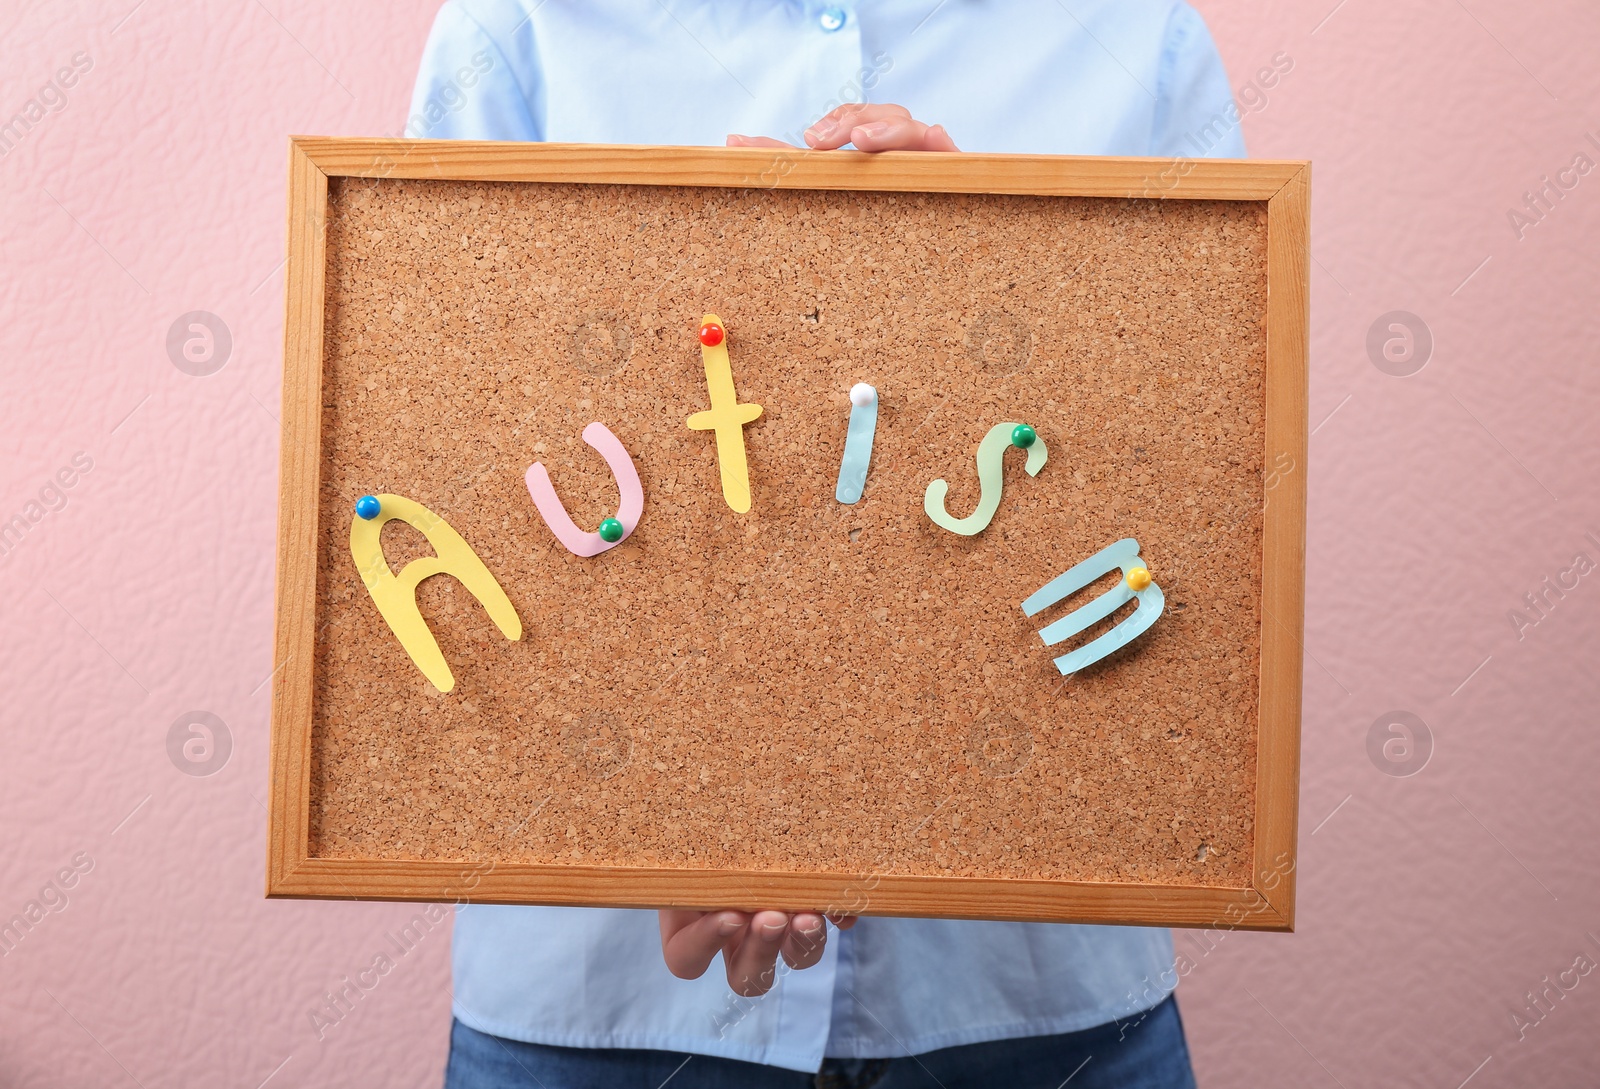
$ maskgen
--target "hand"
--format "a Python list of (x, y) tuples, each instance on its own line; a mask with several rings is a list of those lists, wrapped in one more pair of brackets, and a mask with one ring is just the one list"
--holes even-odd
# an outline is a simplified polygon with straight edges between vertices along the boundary
[[(699, 978), (721, 950), (729, 984), (735, 993), (749, 998), (765, 994), (776, 980), (776, 958), (780, 953), (791, 969), (809, 968), (821, 959), (826, 943), (826, 920), (820, 913), (804, 912), (791, 915), (776, 911), (741, 912), (733, 911), (662, 910), (658, 912), (664, 961), (671, 972), (681, 979)], [(840, 929), (849, 929), (856, 921), (854, 917), (830, 917)]]
[[(905, 107), (889, 104), (846, 104), (833, 110), (807, 129), (804, 136), (809, 147), (814, 150), (835, 150), (848, 143), (862, 151), (873, 152), (892, 150), (955, 152), (960, 151), (941, 124), (930, 126), (914, 119)], [(730, 134), (725, 142), (731, 147), (793, 147), (783, 142), (769, 138)]]

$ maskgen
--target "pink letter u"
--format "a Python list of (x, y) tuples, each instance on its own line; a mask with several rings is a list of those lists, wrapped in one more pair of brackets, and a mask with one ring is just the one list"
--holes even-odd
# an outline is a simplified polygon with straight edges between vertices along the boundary
[(583, 440), (600, 453), (611, 470), (620, 493), (620, 505), (616, 517), (623, 527), (623, 534), (617, 541), (607, 542), (596, 532), (584, 532), (572, 521), (554, 490), (548, 472), (541, 463), (535, 462), (526, 472), (526, 483), (531, 497), (542, 518), (560, 542), (571, 552), (581, 557), (591, 557), (618, 545), (633, 532), (642, 515), (643, 494), (639, 476), (628, 452), (617, 437), (604, 425), (596, 421), (587, 425), (582, 433)]

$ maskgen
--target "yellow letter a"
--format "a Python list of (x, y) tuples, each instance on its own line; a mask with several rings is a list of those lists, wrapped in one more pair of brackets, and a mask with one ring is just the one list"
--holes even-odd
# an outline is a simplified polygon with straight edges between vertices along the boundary
[[(498, 582), (464, 539), (442, 519), (418, 503), (394, 494), (379, 495), (380, 513), (369, 520), (357, 515), (352, 524), (350, 541), (352, 558), (377, 608), (416, 665), (439, 692), (450, 692), (455, 685), (453, 675), (415, 600), (416, 587), (426, 578), (443, 573), (454, 575), (482, 605), (503, 634), (513, 642), (522, 638), (521, 620)], [(412, 560), (396, 577), (382, 551), (380, 536), (383, 525), (392, 518), (401, 520), (423, 533), (437, 554)]]

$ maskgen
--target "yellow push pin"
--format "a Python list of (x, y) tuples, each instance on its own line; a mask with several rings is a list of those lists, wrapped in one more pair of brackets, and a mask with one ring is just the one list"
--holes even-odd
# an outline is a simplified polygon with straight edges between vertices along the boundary
[(1143, 567), (1135, 567), (1128, 571), (1126, 577), (1127, 584), (1132, 591), (1139, 592), (1145, 590), (1151, 585), (1152, 579), (1148, 570)]

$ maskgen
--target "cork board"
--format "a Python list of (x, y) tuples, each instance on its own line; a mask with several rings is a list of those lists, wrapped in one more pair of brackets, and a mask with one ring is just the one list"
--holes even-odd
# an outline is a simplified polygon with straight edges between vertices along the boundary
[[(879, 913), (1288, 928), (1292, 922), (1304, 501), (1304, 164), (1198, 163), (1154, 196), (1127, 186), (1141, 162), (988, 156), (854, 156), (378, 141), (298, 141), (294, 150), (270, 894), (512, 902), (806, 908)], [(386, 491), (420, 502), (460, 532), (504, 588), (525, 629), (513, 643), (454, 577), (424, 580), (416, 599), (457, 679), (447, 694), (428, 684), (379, 615), (349, 553), (352, 502)], [(1149, 632), (1098, 664), (1063, 678), (1036, 631), (1114, 583), (1109, 575), (1066, 604), (1029, 619), (1020, 601), (1078, 561), (1133, 536), (1167, 600)], [(579, 434), (598, 419), (630, 450), (646, 496), (643, 519), (620, 547), (586, 559), (567, 552), (535, 511), (522, 476), (541, 461), (575, 522), (591, 528), (618, 506), (612, 473)], [(714, 439), (684, 423), (709, 403), (695, 330), (706, 311), (723, 316), (738, 397), (765, 410), (744, 432), (754, 507), (739, 515), (723, 499)], [(957, 515), (979, 501), (973, 451), (990, 426), (1009, 419), (1033, 424), (1050, 453), (1036, 478), (1008, 457), (999, 513), (978, 536), (950, 534), (923, 513), (924, 489), (944, 477)], [(879, 422), (864, 499), (846, 506), (834, 498), (853, 382), (879, 389)], [(420, 532), (391, 521), (381, 536), (393, 571), (431, 550)]]

